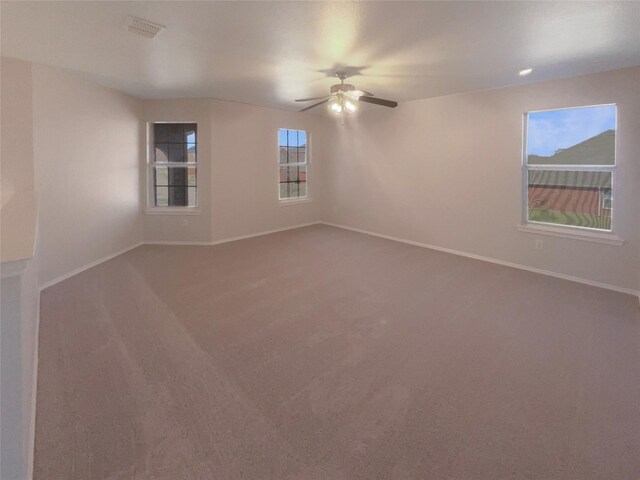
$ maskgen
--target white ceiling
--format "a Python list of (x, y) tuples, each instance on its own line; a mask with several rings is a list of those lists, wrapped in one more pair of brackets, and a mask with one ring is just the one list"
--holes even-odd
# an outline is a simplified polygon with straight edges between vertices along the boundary
[[(1, 1), (1, 54), (76, 71), (89, 79), (139, 97), (212, 97), (257, 105), (300, 108), (292, 99), (324, 94), (334, 81), (323, 72), (341, 65), (358, 67), (360, 74), (351, 81), (359, 88), (371, 91), (377, 96), (402, 101), (551, 79), (640, 65), (640, 2), (178, 2), (130, 1), (114, 2)], [(128, 14), (167, 26), (153, 41), (129, 33), (122, 27)], [(519, 68), (534, 67), (534, 71), (529, 77), (518, 77)]]

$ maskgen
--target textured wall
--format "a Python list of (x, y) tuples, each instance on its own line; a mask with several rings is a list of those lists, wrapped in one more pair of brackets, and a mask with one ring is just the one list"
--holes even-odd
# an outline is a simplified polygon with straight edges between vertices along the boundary
[(2, 205), (13, 193), (26, 190), (33, 190), (34, 184), (33, 161), (32, 108), (32, 83), (31, 64), (20, 60), (2, 57), (0, 87), (1, 85), (1, 114), (2, 138), (0, 154), (1, 160), (1, 173)]
[[(637, 208), (640, 201), (640, 135), (640, 96), (638, 92), (640, 67), (599, 74), (509, 88), (407, 102), (392, 110), (380, 108), (365, 111), (337, 129), (334, 155), (329, 157), (325, 195), (333, 200), (324, 213), (324, 219), (340, 224), (595, 281), (633, 290), (638, 289), (639, 226)], [(522, 152), (523, 114), (527, 111), (615, 102), (618, 106), (617, 157), (618, 166), (614, 178), (614, 231), (626, 241), (622, 247), (546, 236), (543, 250), (534, 250), (535, 235), (518, 231), (516, 226), (522, 222)]]
[(139, 197), (139, 161), (141, 150), (140, 101), (129, 96), (80, 79), (61, 70), (33, 64), (33, 80), (34, 158), (37, 189), (40, 195), (39, 239), (40, 243), (40, 283), (44, 284), (62, 275), (121, 250), (134, 245), (142, 240)]

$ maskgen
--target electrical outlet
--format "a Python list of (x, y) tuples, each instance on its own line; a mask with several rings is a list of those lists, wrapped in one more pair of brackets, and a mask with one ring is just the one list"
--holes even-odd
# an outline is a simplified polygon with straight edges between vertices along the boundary
[(538, 250), (542, 250), (543, 248), (543, 240), (541, 239), (536, 239), (535, 242), (535, 249)]

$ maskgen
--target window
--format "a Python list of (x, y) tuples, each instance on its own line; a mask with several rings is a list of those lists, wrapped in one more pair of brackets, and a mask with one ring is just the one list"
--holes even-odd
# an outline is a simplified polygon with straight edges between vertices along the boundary
[(152, 188), (150, 195), (150, 204), (155, 207), (197, 207), (197, 125), (193, 123), (154, 123), (152, 130), (152, 145), (150, 163), (150, 176)]
[(527, 194), (526, 217), (529, 223), (540, 223), (607, 231), (612, 231), (612, 194), (615, 163), (616, 105), (602, 105), (526, 113), (525, 125), (526, 137), (524, 171), (525, 190)]
[(281, 200), (306, 198), (308, 191), (307, 183), (308, 163), (308, 136), (306, 131), (284, 129), (280, 129), (278, 134), (279, 142), (279, 199)]

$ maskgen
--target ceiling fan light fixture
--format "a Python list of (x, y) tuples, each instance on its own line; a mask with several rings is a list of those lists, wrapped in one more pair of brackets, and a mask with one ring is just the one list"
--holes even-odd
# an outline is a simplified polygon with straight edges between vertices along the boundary
[(329, 107), (333, 112), (338, 113), (342, 113), (343, 109), (343, 108), (340, 102), (338, 101), (332, 101), (329, 105)]
[(354, 103), (348, 100), (346, 100), (344, 106), (347, 112), (351, 113), (355, 113), (357, 110), (357, 105)]
[(331, 111), (337, 114), (345, 114), (343, 113), (351, 114), (357, 112), (358, 109), (356, 101), (349, 98), (339, 92), (335, 97), (330, 100), (328, 106)]

